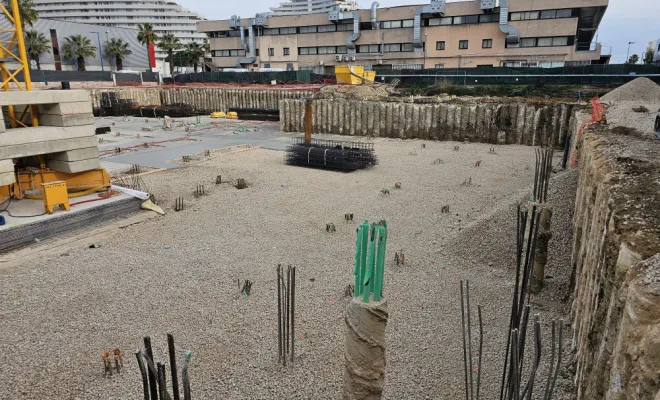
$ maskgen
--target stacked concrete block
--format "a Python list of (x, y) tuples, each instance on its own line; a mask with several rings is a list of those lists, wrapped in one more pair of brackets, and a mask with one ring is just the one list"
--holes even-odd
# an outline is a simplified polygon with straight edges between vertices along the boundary
[(48, 168), (55, 171), (71, 173), (81, 172), (100, 168), (98, 153), (98, 142), (95, 136), (94, 120), (89, 93), (85, 91), (35, 91), (31, 92), (10, 92), (0, 100), (0, 106), (14, 105), (16, 110), (22, 110), (26, 103), (35, 106), (38, 115), (39, 127), (34, 127), (0, 130), (0, 160), (43, 155)]
[(13, 184), (15, 181), (14, 169), (14, 165), (12, 160), (0, 160), (0, 186), (3, 186)]

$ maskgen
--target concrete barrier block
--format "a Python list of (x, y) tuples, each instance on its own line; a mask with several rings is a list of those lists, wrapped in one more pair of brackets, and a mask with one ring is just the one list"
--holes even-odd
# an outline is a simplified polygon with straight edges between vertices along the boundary
[(24, 144), (30, 144), (57, 140), (95, 136), (95, 125), (84, 125), (82, 126), (63, 127), (45, 126), (10, 129), (0, 135), (0, 147)]
[(4, 186), (9, 185), (15, 183), (15, 176), (13, 172), (9, 172), (11, 173), (0, 173), (0, 186)]
[(77, 161), (95, 158), (99, 158), (99, 153), (97, 145), (92, 147), (84, 148), (67, 151), (58, 153), (50, 154), (47, 157), (48, 160), (56, 161)]
[(0, 106), (15, 105), (26, 105), (49, 104), (60, 103), (81, 102), (85, 102), (91, 105), (91, 97), (89, 92), (84, 90), (75, 90), (57, 91), (50, 90), (46, 91), (12, 91), (3, 93), (3, 96), (0, 96)]
[[(55, 153), (82, 148), (86, 148), (98, 145), (97, 137), (93, 136), (88, 137), (73, 138), (32, 143), (25, 143), (13, 145), (0, 146), (0, 159), (8, 159)], [(0, 134), (0, 143), (2, 143), (2, 136), (7, 134)]]
[(0, 160), (0, 173), (14, 172), (14, 167), (13, 160), (9, 159), (5, 160)]
[(39, 126), (52, 126), (65, 127), (87, 125), (94, 125), (94, 117), (92, 113), (85, 113), (83, 114), (57, 115), (53, 114), (43, 114), (39, 116)]
[(74, 102), (64, 102), (47, 104), (39, 105), (37, 108), (40, 115), (46, 114), (57, 115), (85, 114), (89, 114), (93, 113), (91, 101), (76, 101)]
[(60, 172), (70, 173), (74, 173), (87, 171), (101, 168), (99, 157), (90, 159), (74, 161), (67, 161), (51, 160), (46, 163), (48, 167), (52, 170)]

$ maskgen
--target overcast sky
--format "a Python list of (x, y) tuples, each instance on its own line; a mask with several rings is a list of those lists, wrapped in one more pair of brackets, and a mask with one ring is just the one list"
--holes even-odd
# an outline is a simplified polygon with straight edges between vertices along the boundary
[[(629, 42), (637, 42), (631, 46), (630, 54), (637, 53), (642, 57), (649, 41), (660, 39), (660, 0), (610, 0), (610, 4), (598, 31), (598, 40), (605, 46), (611, 46), (613, 54), (612, 63), (624, 63)], [(208, 19), (228, 19), (235, 14), (244, 17), (252, 16), (259, 12), (268, 11), (270, 6), (276, 6), (285, 0), (223, 0), (219, 1), (197, 0), (177, 0), (185, 7), (197, 12)], [(425, 4), (429, 2), (421, 0), (379, 0), (381, 7), (411, 4)], [(362, 8), (369, 8), (372, 1), (358, 1)]]

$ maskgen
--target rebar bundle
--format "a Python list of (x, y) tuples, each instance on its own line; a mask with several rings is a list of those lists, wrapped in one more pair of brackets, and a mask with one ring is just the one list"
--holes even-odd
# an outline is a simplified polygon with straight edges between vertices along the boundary
[(295, 333), (295, 304), (296, 268), (289, 265), (286, 270), (286, 276), (282, 266), (278, 264), (277, 271), (278, 293), (278, 360), (286, 367), (288, 359), (293, 364), (294, 357)]
[(354, 296), (363, 296), (363, 303), (369, 303), (371, 294), (373, 294), (373, 301), (380, 301), (383, 290), (384, 266), (385, 262), (387, 238), (387, 225), (386, 221), (381, 221), (377, 224), (369, 224), (366, 219), (357, 229), (356, 247), (354, 273)]
[(373, 143), (355, 142), (349, 142), (315, 139), (308, 144), (305, 144), (304, 138), (294, 138), (294, 144), (288, 147), (286, 151), (285, 162), (289, 165), (305, 166), (317, 168), (322, 168), (349, 172), (370, 167), (378, 163), (374, 151)]
[(472, 345), (473, 341), (472, 336), (472, 323), (470, 301), (470, 292), (469, 280), (462, 282), (460, 282), (461, 302), (461, 310), (464, 365), (465, 387), (465, 400), (478, 400), (480, 397), (480, 390), (482, 371), (483, 330), (482, 315), (481, 305), (477, 305), (478, 315), (479, 339), (478, 353), (476, 367), (476, 383), (474, 375)]
[[(145, 348), (135, 352), (142, 379), (143, 387), (143, 396), (144, 400), (180, 400), (178, 372), (176, 364), (176, 356), (173, 335), (167, 334), (170, 366), (172, 380), (171, 384), (173, 396), (170, 395), (167, 388), (166, 367), (166, 362), (155, 362), (151, 342), (151, 338), (148, 336), (144, 338), (144, 342)], [(191, 400), (190, 389), (190, 385), (188, 373), (188, 366), (192, 357), (192, 353), (187, 351), (186, 356), (183, 364), (181, 380), (183, 388), (183, 400)]]
[(543, 203), (547, 202), (547, 196), (549, 181), (552, 170), (553, 155), (554, 151), (551, 147), (547, 149), (536, 149), (535, 179), (534, 184), (534, 189), (532, 197), (532, 201), (535, 201), (539, 203)]

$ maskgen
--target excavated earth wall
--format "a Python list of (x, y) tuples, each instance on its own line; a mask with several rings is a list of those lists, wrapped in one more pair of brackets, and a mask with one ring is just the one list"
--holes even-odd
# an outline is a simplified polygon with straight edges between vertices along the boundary
[(119, 98), (133, 100), (136, 105), (151, 106), (185, 104), (191, 106), (201, 113), (210, 113), (218, 111), (226, 112), (232, 108), (278, 109), (281, 99), (298, 99), (311, 96), (314, 92), (307, 90), (260, 89), (201, 88), (197, 87), (191, 88), (115, 88), (90, 90), (93, 109), (98, 110), (104, 106), (103, 99), (109, 97), (103, 93), (115, 92)]
[[(489, 98), (471, 101), (458, 101), (423, 103), (384, 101), (367, 101), (336, 99), (313, 100), (313, 133), (324, 133), (414, 139), (454, 140), (506, 144), (517, 144), (561, 147), (569, 133), (576, 129), (575, 110), (584, 107), (575, 103), (563, 102), (531, 102), (494, 99)], [(282, 132), (303, 132), (305, 100), (285, 99), (279, 105)]]
[(586, 128), (581, 139), (577, 141), (579, 180), (575, 206), (571, 319), (576, 362), (575, 377), (578, 389), (577, 399), (657, 399), (660, 394), (660, 161), (660, 142), (642, 138), (632, 130), (611, 130), (601, 123)]

